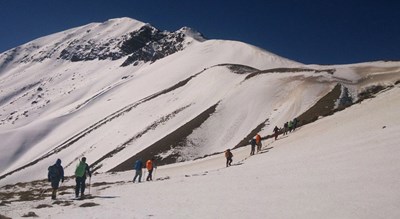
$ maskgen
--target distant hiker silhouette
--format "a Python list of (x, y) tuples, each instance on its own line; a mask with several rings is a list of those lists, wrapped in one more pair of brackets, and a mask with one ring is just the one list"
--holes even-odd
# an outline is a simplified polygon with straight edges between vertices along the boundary
[(287, 135), (288, 133), (288, 128), (289, 130), (288, 126), (288, 122), (287, 121), (284, 125), (283, 135)]
[(59, 159), (57, 159), (56, 163), (53, 165), (48, 167), (48, 181), (51, 182), (52, 192), (52, 198), (53, 200), (56, 199), (57, 189), (58, 191), (60, 181), (63, 182), (64, 182), (64, 170), (62, 166), (61, 165), (61, 160)]
[(276, 125), (274, 129), (273, 130), (275, 139), (276, 141), (279, 134), (279, 129)]
[(85, 193), (84, 195), (86, 185), (86, 181), (87, 175), (90, 177), (91, 177), (91, 173), (89, 167), (89, 166), (86, 162), (86, 157), (82, 157), (82, 158), (78, 164), (75, 171), (76, 182), (75, 193), (75, 197), (78, 198), (79, 196), (79, 191), (81, 195), (80, 197), (83, 198), (84, 198)]
[(226, 162), (226, 167), (231, 166), (233, 155), (231, 151), (229, 150), (231, 149), (227, 149), (225, 152)]
[(293, 121), (293, 131), (295, 131), (299, 124), (299, 120), (296, 118), (294, 118)]
[(289, 133), (292, 132), (293, 128), (293, 121), (289, 121), (288, 123)]
[(257, 133), (255, 140), (256, 138), (257, 152), (258, 154), (261, 150), (262, 146), (261, 140), (261, 136), (258, 134)]
[(250, 155), (254, 155), (255, 151), (256, 141), (253, 137), (253, 140), (252, 138), (250, 142), (251, 146), (251, 150)]

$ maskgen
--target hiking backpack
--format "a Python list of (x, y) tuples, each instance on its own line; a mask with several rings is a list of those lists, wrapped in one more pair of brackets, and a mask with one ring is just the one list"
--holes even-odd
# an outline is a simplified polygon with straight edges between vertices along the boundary
[(83, 177), (85, 175), (86, 167), (86, 163), (82, 162), (80, 162), (76, 169), (75, 174), (75, 176), (79, 177)]
[(48, 167), (48, 175), (50, 179), (55, 179), (59, 177), (59, 173), (58, 169), (56, 165), (52, 165)]

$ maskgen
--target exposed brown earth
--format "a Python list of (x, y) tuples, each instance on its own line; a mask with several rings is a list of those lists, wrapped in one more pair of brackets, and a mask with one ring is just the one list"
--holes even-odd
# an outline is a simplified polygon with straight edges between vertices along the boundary
[(214, 113), (216, 108), (218, 104), (215, 104), (203, 112), (193, 119), (177, 129), (173, 132), (151, 145), (142, 151), (134, 155), (130, 158), (117, 166), (111, 169), (110, 172), (132, 170), (134, 162), (140, 158), (143, 161), (153, 158), (158, 165), (162, 165), (176, 162), (180, 154), (173, 154), (162, 160), (156, 156), (160, 153), (167, 151), (180, 145), (185, 141), (186, 137), (190, 135), (194, 129), (198, 127), (205, 121), (209, 118), (212, 113)]

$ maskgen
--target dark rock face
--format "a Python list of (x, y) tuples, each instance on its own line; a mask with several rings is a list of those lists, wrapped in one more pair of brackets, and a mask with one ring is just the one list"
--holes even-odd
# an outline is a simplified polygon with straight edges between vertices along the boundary
[(161, 32), (155, 29), (149, 30), (149, 28), (145, 26), (137, 33), (131, 34), (131, 39), (124, 42), (122, 48), (126, 52), (130, 54), (129, 56), (121, 66), (127, 66), (131, 64), (136, 65), (142, 62), (153, 62), (157, 60), (165, 57), (183, 49), (184, 34), (179, 32), (170, 33), (166, 32)]
[[(73, 33), (67, 34), (57, 41), (46, 45), (39, 45), (34, 41), (22, 46), (8, 51), (0, 56), (0, 70), (13, 63), (18, 63), (41, 62), (47, 59), (59, 59), (74, 62), (97, 60), (114, 60), (125, 59), (122, 66), (135, 65), (147, 62), (153, 62), (184, 49), (184, 43), (190, 43), (185, 41), (185, 36), (191, 37), (195, 40), (203, 40), (203, 36), (189, 28), (183, 28), (175, 32), (161, 31), (148, 24), (143, 26), (138, 30), (126, 33), (117, 37), (111, 38), (79, 38)], [(92, 31), (88, 30), (85, 32), (89, 33)], [(102, 35), (100, 31), (97, 35)]]
[(127, 34), (118, 39), (110, 39), (106, 42), (96, 42), (92, 40), (86, 41), (75, 40), (69, 43), (67, 47), (61, 51), (59, 58), (72, 61), (72, 62), (93, 60), (97, 59), (102, 60), (107, 59), (116, 60), (128, 56), (128, 57), (121, 66), (136, 65), (142, 62), (153, 62), (164, 57), (183, 49), (183, 43), (185, 35), (181, 32), (177, 31), (172, 33), (168, 32), (163, 32), (149, 25), (145, 25), (139, 30)]
[(97, 43), (92, 40), (86, 41), (83, 42), (79, 40), (75, 40), (69, 43), (67, 47), (61, 51), (59, 58), (62, 59), (69, 60), (73, 62), (80, 61), (86, 61), (98, 59), (101, 60), (108, 59), (117, 60), (125, 55), (119, 51), (114, 52), (110, 46), (115, 43), (116, 39), (111, 39), (107, 42)]

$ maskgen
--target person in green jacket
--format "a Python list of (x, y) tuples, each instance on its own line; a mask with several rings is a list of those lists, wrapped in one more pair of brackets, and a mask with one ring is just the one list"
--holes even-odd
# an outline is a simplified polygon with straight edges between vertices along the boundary
[(86, 162), (86, 157), (82, 157), (75, 171), (76, 182), (75, 193), (76, 198), (78, 198), (79, 196), (79, 191), (81, 195), (80, 197), (83, 198), (84, 198), (85, 187), (85, 183), (87, 175), (90, 177), (91, 177), (91, 173), (89, 167), (89, 166)]

